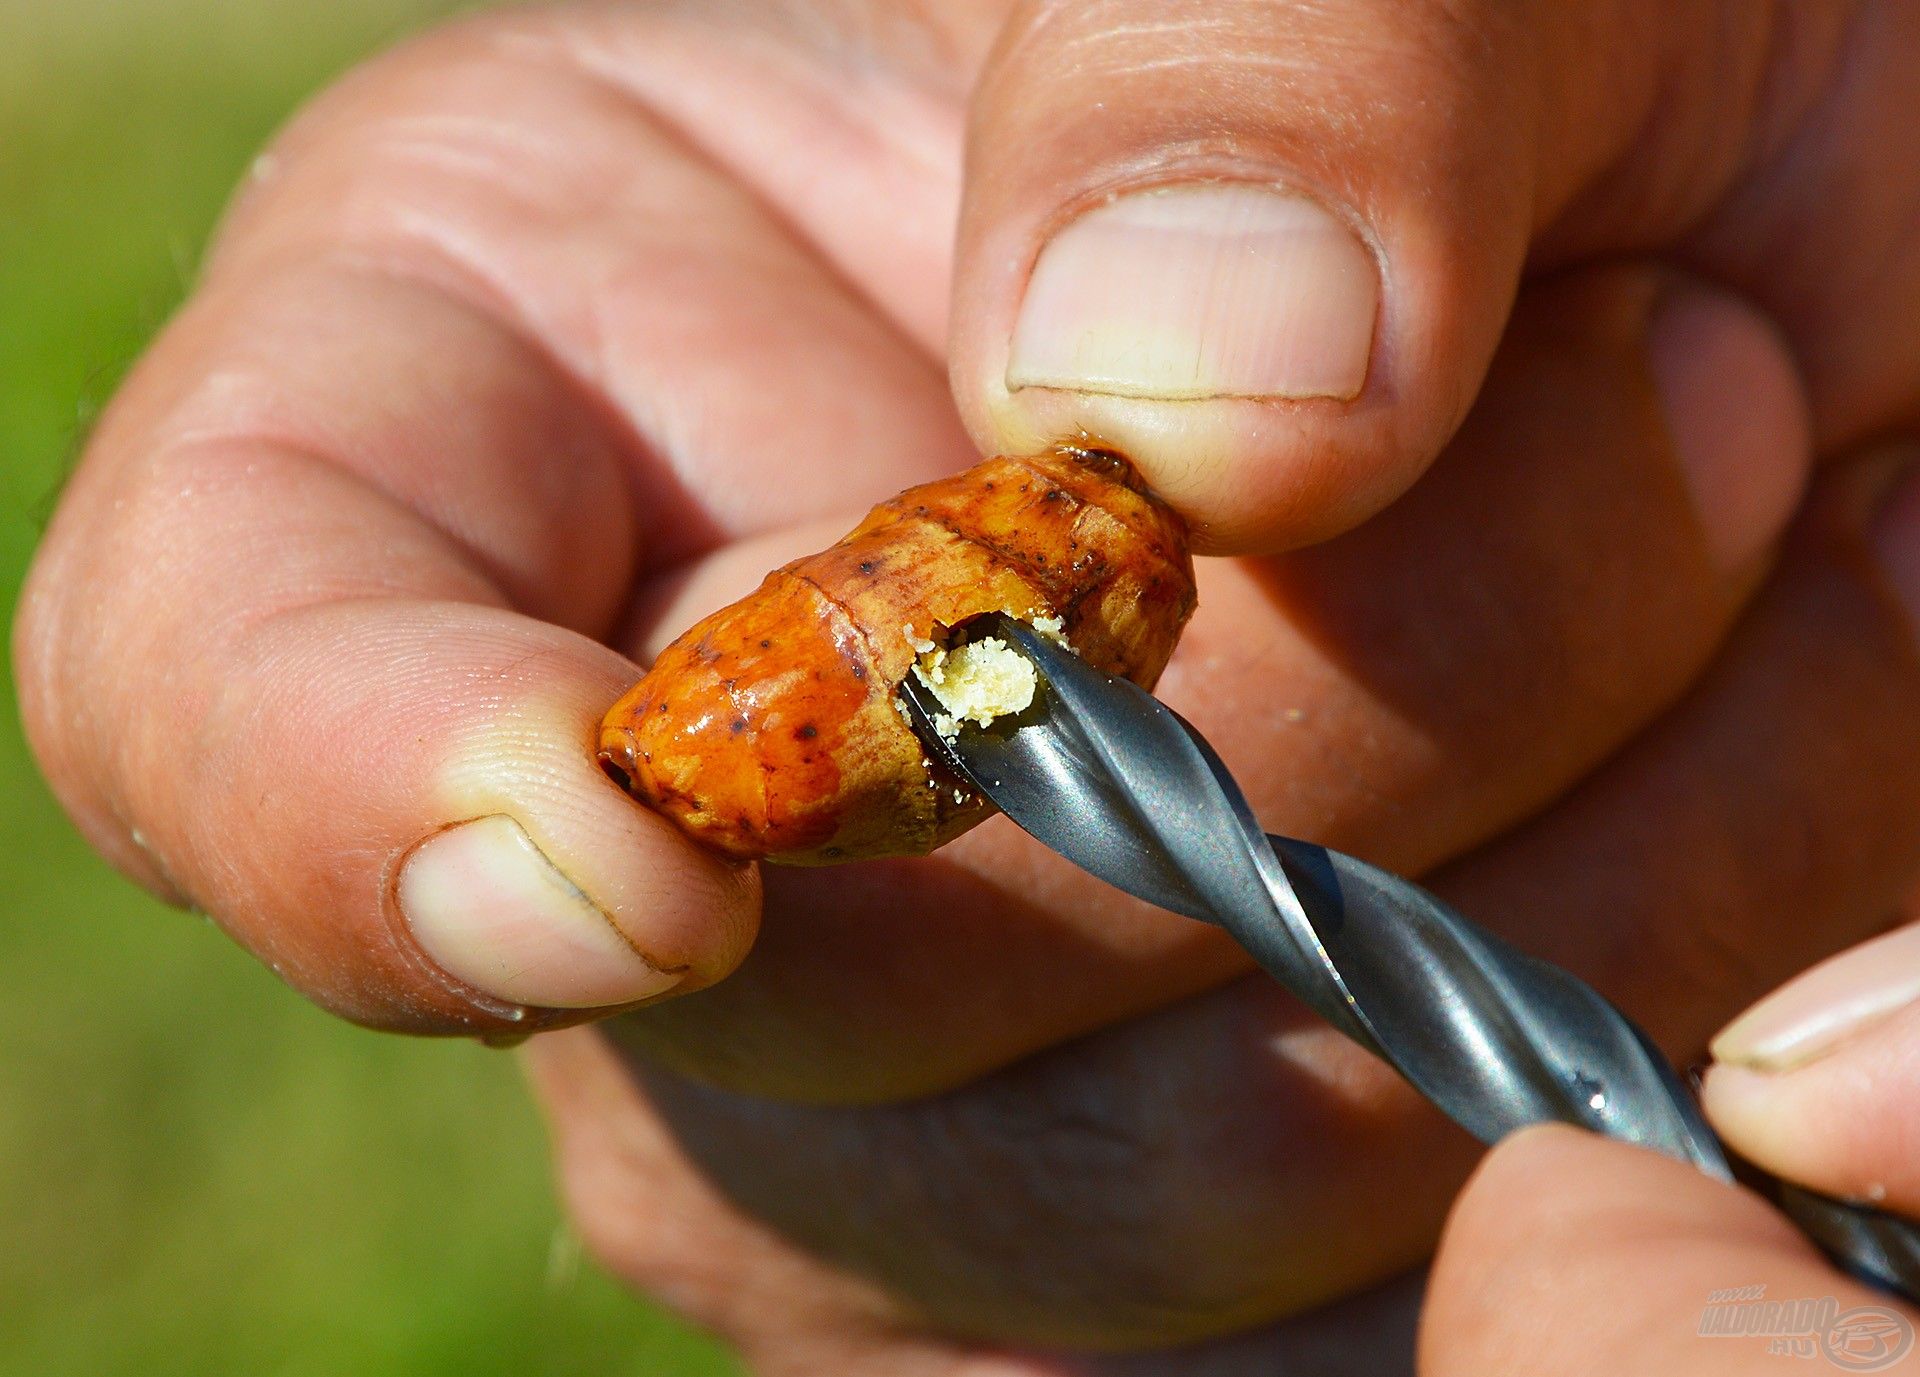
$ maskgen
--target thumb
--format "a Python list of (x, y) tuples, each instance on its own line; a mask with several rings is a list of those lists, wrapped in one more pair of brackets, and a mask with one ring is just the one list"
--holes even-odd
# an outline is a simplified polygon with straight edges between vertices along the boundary
[(1661, 1377), (1751, 1377), (1781, 1371), (1781, 1354), (1826, 1354), (1835, 1366), (1863, 1372), (1890, 1368), (1913, 1344), (1914, 1315), (1891, 1299), (1835, 1271), (1791, 1225), (1751, 1192), (1706, 1177), (1688, 1164), (1559, 1125), (1542, 1125), (1513, 1134), (1490, 1153), (1455, 1203), (1433, 1267), (1421, 1320), (1419, 1370), (1426, 1377), (1522, 1372), (1547, 1377), (1606, 1372)]
[(601, 712), (639, 673), (629, 660), (575, 628), (605, 626), (629, 593), (639, 537), (622, 499), (632, 481), (595, 412), (539, 353), (467, 305), (337, 263), (294, 264), (272, 256), (258, 275), (219, 266), (122, 389), (64, 493), (23, 594), (13, 636), (23, 722), (51, 786), (98, 849), (154, 890), (205, 911), (279, 974), (325, 1007), (368, 1025), (424, 1033), (515, 1034), (711, 985), (739, 963), (757, 931), (758, 876), (696, 849), (663, 818), (636, 807), (596, 766), (591, 749)]
[[(1727, 125), (1750, 118), (1750, 102), (1686, 102), (1670, 121), (1654, 105), (1749, 75), (1765, 26), (1728, 20), (1714, 5), (1656, 7), (1630, 25), (1605, 4), (1409, 6), (1394, 0), (1248, 6), (1219, 0), (1112, 0), (1108, 3), (1029, 3), (1017, 8), (977, 86), (957, 254), (952, 368), (959, 402), (983, 450), (1023, 452), (1079, 434), (1129, 453), (1158, 491), (1193, 519), (1201, 547), (1217, 554), (1279, 548), (1329, 536), (1368, 517), (1416, 479), (1463, 417), (1501, 333), (1536, 229), (1570, 212), (1580, 247), (1649, 247), (1732, 175)], [(1628, 179), (1642, 167), (1676, 176), (1679, 196), (1587, 214), (1602, 177)], [(1657, 116), (1664, 138), (1640, 139)]]

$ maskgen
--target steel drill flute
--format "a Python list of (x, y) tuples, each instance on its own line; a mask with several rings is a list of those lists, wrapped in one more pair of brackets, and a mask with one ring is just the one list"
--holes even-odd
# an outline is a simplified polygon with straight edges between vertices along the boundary
[[(1526, 1124), (1565, 1122), (1665, 1153), (1729, 1181), (1728, 1161), (1686, 1086), (1641, 1031), (1588, 984), (1483, 930), (1420, 886), (1340, 852), (1263, 832), (1227, 769), (1197, 732), (1145, 690), (1093, 668), (1019, 621), (995, 615), (968, 629), (1001, 638), (1033, 663), (1041, 687), (1031, 708), (983, 727), (963, 725), (949, 738), (932, 727), (941, 707), (910, 675), (901, 695), (926, 747), (1039, 841), (1100, 878), (1148, 902), (1224, 928), (1274, 977), (1342, 1032), (1383, 1058), (1441, 1110), (1489, 1145)], [(1779, 1192), (1780, 1206), (1842, 1266), (1886, 1289), (1920, 1300), (1920, 1228), (1886, 1212), (1788, 1187)]]

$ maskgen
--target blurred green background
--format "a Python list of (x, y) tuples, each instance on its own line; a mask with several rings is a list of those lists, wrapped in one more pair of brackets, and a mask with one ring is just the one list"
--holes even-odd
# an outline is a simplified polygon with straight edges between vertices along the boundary
[[(0, 1373), (378, 1377), (382, 1374), (724, 1374), (736, 1370), (717, 1346), (624, 1294), (584, 1260), (560, 1221), (546, 1172), (541, 1131), (509, 1057), (470, 1046), (385, 1038), (333, 1023), (280, 986), (206, 925), (153, 903), (90, 856), (41, 785), (20, 740), (10, 672), (0, 682), (0, 974), (10, 1007), (0, 1069)], [(0, 0), (0, 603), (9, 618), (40, 525), (89, 417), (182, 293), (218, 207), (263, 141), (305, 95), (361, 54), (455, 6), (439, 0)]]

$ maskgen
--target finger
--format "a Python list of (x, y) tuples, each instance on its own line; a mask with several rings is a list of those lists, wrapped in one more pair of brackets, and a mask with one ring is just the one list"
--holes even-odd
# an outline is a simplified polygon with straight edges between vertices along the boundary
[[(524, 1007), (621, 1005), (714, 978), (737, 960), (753, 930), (756, 887), (626, 805), (582, 748), (603, 705), (631, 676), (630, 663), (575, 631), (513, 611), (513, 602), (580, 626), (608, 617), (636, 553), (620, 458), (579, 417), (573, 392), (512, 336), (445, 299), (319, 267), (190, 310), (105, 423), (49, 534), (22, 605), (16, 643), (25, 719), (52, 782), (97, 843), (164, 890), (206, 909), (292, 982), (343, 1015), (414, 1030), (491, 1029), (541, 1017)], [(270, 432), (254, 407), (273, 385), (280, 417), (325, 415), (327, 429), (310, 444)], [(418, 507), (319, 447), (393, 463), (392, 487), (418, 482)], [(458, 489), (435, 480), (429, 464), (453, 456), (470, 482)], [(560, 472), (528, 459), (551, 445), (575, 459)]]
[(1406, 489), (1461, 421), (1488, 364), (1536, 236), (1547, 231), (1557, 258), (1667, 244), (1759, 170), (1751, 148), (1798, 117), (1841, 40), (1825, 20), (1776, 31), (1764, 9), (1743, 5), (1408, 6), (1381, 0), (1292, 7), (1107, 0), (1017, 7), (977, 87), (956, 269), (953, 368), (957, 397), (980, 444), (1020, 449), (1083, 432), (1136, 456), (1153, 485), (1193, 518), (1212, 551), (1289, 547), (1349, 527)]
[[(771, 1104), (636, 1068), (684, 1150), (739, 1204), (849, 1269), (883, 1281), (917, 1311), (956, 1328), (1110, 1347), (1226, 1333), (1345, 1294), (1412, 1266), (1427, 1249), (1475, 1147), (1378, 1061), (1317, 1022), (1260, 977), (1044, 1052), (956, 1092), (890, 1107), (831, 1109)], [(1813, 959), (1872, 933), (1920, 868), (1920, 668), (1910, 623), (1866, 534), (1889, 475), (1873, 461), (1830, 476), (1775, 572), (1695, 692), (1535, 822), (1436, 873), (1432, 883), (1471, 917), (1595, 982), (1680, 1060), (1693, 1057), (1726, 1013)]]
[(1614, 763), (1509, 842), (1463, 861), (1450, 879), (1491, 914), (1553, 913), (1557, 919), (1514, 927), (1529, 948), (1581, 970), (1650, 1026), (1675, 1057), (1696, 1056), (1728, 1011), (1829, 954), (1882, 929), (1920, 873), (1920, 665), (1913, 603), (1897, 594), (1920, 544), (1920, 511), (1909, 449), (1863, 455), (1825, 478), (1789, 539), (1779, 567), (1696, 692)]
[[(1920, 928), (1910, 924), (1832, 958), (1767, 996), (1721, 1031), (1712, 1044), (1716, 1063), (1706, 1072), (1702, 1099), (1717, 1129), (1737, 1151), (1771, 1172), (1830, 1195), (1869, 1202), (1908, 1215), (1920, 1214), (1920, 1174), (1913, 1145), (1920, 1140), (1920, 1087), (1914, 1070), (1920, 1059), (1920, 1021), (1914, 1000), (1920, 993)], [(1920, 906), (1908, 903), (1907, 918), (1920, 917)]]
[(1548, 1377), (1608, 1371), (1672, 1377), (1753, 1377), (1779, 1370), (1781, 1354), (1824, 1355), (1839, 1366), (1869, 1371), (1890, 1367), (1913, 1343), (1914, 1312), (1835, 1270), (1787, 1222), (1749, 1192), (1707, 1178), (1687, 1164), (1553, 1125), (1518, 1133), (1488, 1155), (1454, 1208), (1432, 1274), (1420, 1335), (1420, 1371), (1427, 1377), (1523, 1372)]
[[(201, 293), (116, 405), (49, 536), (17, 632), (28, 723), (55, 785), (103, 849), (156, 887), (204, 906), (302, 989), (353, 1018), (408, 1029), (495, 1028), (560, 1009), (622, 1005), (715, 980), (738, 960), (754, 929), (755, 884), (698, 854), (612, 793), (588, 763), (592, 721), (637, 671), (579, 633), (606, 634), (622, 614), (636, 575), (719, 539), (842, 506), (952, 466), (966, 449), (937, 373), (765, 211), (612, 90), (539, 22), (499, 19), (437, 36), (362, 74), (298, 123), (232, 217)], [(770, 500), (761, 470), (819, 474)]]
[[(1428, 869), (1542, 807), (1675, 698), (1708, 657), (1762, 567), (1807, 464), (1791, 375), (1765, 326), (1728, 297), (1641, 269), (1611, 269), (1538, 288), (1523, 308), (1479, 410), (1448, 455), (1403, 503), (1340, 541), (1266, 562), (1203, 564), (1200, 610), (1159, 691), (1228, 753), (1266, 822), (1410, 871)], [(1117, 897), (1005, 826), (989, 824), (928, 861), (869, 864), (841, 874), (768, 872), (774, 913), (757, 955), (723, 990), (634, 1027), (635, 1038), (682, 1069), (742, 1089), (806, 1098), (863, 1099), (929, 1092), (1120, 1017), (1169, 1002), (1244, 969), (1245, 957), (1217, 931)], [(707, 591), (757, 579), (759, 550), (716, 556)], [(913, 942), (900, 943), (900, 912), (915, 911)]]
[(572, 5), (532, 21), (621, 89), (633, 93), (671, 129), (748, 186), (931, 360), (945, 356), (953, 231), (959, 197), (966, 96), (1005, 0), (989, 4), (884, 11), (786, 2), (747, 7)]
[[(663, 112), (627, 66), (650, 47), (653, 20), (593, 6), (484, 15), (426, 36), (355, 74), (294, 124), (232, 213), (206, 276), (213, 287), (255, 279), (317, 256), (350, 257), (397, 276), (426, 281), (513, 324), (549, 354), (624, 435), (637, 472), (646, 569), (677, 563), (732, 539), (867, 505), (905, 486), (953, 471), (977, 457), (957, 423), (938, 363), (874, 310), (867, 294)], [(857, 178), (864, 162), (822, 151), (788, 171)], [(795, 91), (794, 121), (826, 119), (821, 92)]]
[(1118, 1356), (946, 1336), (904, 1312), (868, 1279), (766, 1228), (701, 1170), (602, 1038), (585, 1030), (538, 1038), (527, 1049), (527, 1065), (552, 1123), (558, 1174), (568, 1206), (590, 1250), (613, 1275), (720, 1334), (766, 1377), (809, 1377), (826, 1371), (853, 1377), (1161, 1377), (1254, 1377), (1279, 1371), (1312, 1373), (1317, 1377), (1386, 1377), (1411, 1370), (1414, 1324), (1425, 1279), (1416, 1274), (1297, 1320), (1218, 1342)]
[[(1715, 1046), (1719, 1061), (1706, 1073), (1702, 1097), (1716, 1128), (1737, 1152), (1772, 1173), (1821, 1192), (1909, 1214), (1920, 1213), (1920, 1167), (1916, 1167), (1914, 1145), (1920, 1138), (1920, 1093), (1915, 1074), (1920, 1025), (1909, 996), (1890, 1010), (1878, 1001), (1900, 997), (1890, 987), (1902, 977), (1911, 982), (1915, 930), (1907, 928), (1849, 952), (1803, 977), (1802, 982), (1847, 982), (1856, 989), (1822, 991), (1823, 1008), (1807, 1012), (1827, 1025), (1859, 1015), (1866, 1023), (1823, 1026), (1815, 1036), (1837, 1040), (1816, 1050), (1803, 1044), (1788, 1054), (1722, 1041)], [(1803, 983), (1782, 989), (1773, 999), (1812, 997)], [(1753, 1016), (1771, 1019), (1781, 1010), (1763, 1005)], [(1742, 1037), (1769, 1028), (1759, 1023), (1739, 1029)], [(1823, 1002), (1836, 994), (1849, 1002), (1840, 1009)]]

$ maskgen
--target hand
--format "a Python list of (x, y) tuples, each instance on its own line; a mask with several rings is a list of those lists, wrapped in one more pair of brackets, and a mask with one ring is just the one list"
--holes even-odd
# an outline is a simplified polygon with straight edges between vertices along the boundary
[[(1476, 917), (1585, 972), (1683, 1054), (1756, 990), (1880, 925), (1920, 856), (1912, 618), (1920, 524), (1894, 458), (1851, 451), (1914, 420), (1920, 285), (1903, 163), (1843, 181), (1905, 118), (1900, 82), (1919, 40), (1895, 8), (1769, 30), (1759, 9), (1445, 11), (1356, 3), (1299, 10), (1194, 7), (1181, 28), (1118, 5), (1016, 11), (571, 9), (480, 18), (390, 56), (347, 82), (291, 129), (238, 203), (199, 290), (107, 416), (48, 536), (17, 633), (24, 710), (50, 778), (96, 844), (147, 884), (200, 905), (323, 1004), (378, 1026), (502, 1035), (704, 990), (610, 1025), (635, 1060), (626, 1098), (568, 1093), (608, 1056), (594, 1034), (557, 1040), (540, 1079), (558, 1114), (582, 1221), (617, 1268), (682, 1298), (697, 1288), (660, 1227), (635, 1232), (627, 1150), (650, 1102), (709, 1183), (856, 1276), (869, 1318), (1085, 1346), (1138, 1346), (1237, 1330), (1380, 1279), (1420, 1258), (1472, 1153), (1393, 1079), (1276, 994), (1217, 933), (1116, 898), (993, 824), (929, 861), (756, 877), (701, 855), (597, 776), (581, 745), (639, 656), (905, 483), (1081, 427), (1129, 450), (1218, 555), (1164, 694), (1221, 746), (1267, 823), (1423, 873)], [(1816, 455), (1825, 469), (1787, 555), (1773, 555)], [(1190, 188), (1091, 210), (1117, 185)], [(935, 362), (950, 332), (962, 431)], [(1130, 349), (1145, 302), (1167, 333)]]
[[(1756, 1195), (1645, 1151), (1555, 1125), (1527, 1129), (1496, 1148), (1474, 1175), (1454, 1212), (1433, 1270), (1418, 1342), (1423, 1377), (1507, 1374), (1561, 1377), (1602, 1372), (1631, 1372), (1646, 1377), (1760, 1377), (1783, 1370), (1909, 1371), (1917, 1311), (1834, 1268), (1813, 1245)], [(1771, 1322), (1753, 1313), (1771, 1303), (1785, 1313)], [(1829, 1360), (1787, 1366), (1782, 1356)]]
[[(1775, 1372), (1778, 1339), (1788, 1354), (1840, 1353), (1845, 1371), (1907, 1370), (1884, 1362), (1920, 1321), (1912, 1309), (1837, 1272), (1793, 1226), (1752, 1193), (1645, 1151), (1555, 1126), (1514, 1134), (1483, 1161), (1454, 1206), (1426, 1292), (1419, 1346), (1424, 1377), (1633, 1372), (1658, 1377)], [(608, 1256), (640, 1260), (636, 1273), (739, 1342), (758, 1372), (876, 1377), (906, 1371), (936, 1377), (1234, 1377), (1283, 1371), (1327, 1377), (1402, 1371), (1412, 1355), (1420, 1278), (1407, 1278), (1305, 1318), (1177, 1353), (1096, 1359), (997, 1347), (982, 1351), (889, 1323), (886, 1298), (758, 1226), (698, 1165), (703, 1145), (674, 1139), (674, 1106), (686, 1093), (661, 1076), (633, 1078), (594, 1036), (576, 1032), (538, 1043), (534, 1069), (551, 1089), (565, 1174)], [(1716, 1127), (1744, 1158), (1820, 1191), (1920, 1216), (1920, 1179), (1910, 1147), (1920, 1127), (1920, 1002), (1920, 894), (1907, 905), (1913, 924), (1820, 965), (1742, 1015), (1713, 1040), (1719, 1061), (1705, 1076), (1705, 1103)], [(1832, 1301), (1834, 1327), (1703, 1337), (1703, 1314), (1725, 1323), (1745, 1299)]]
[[(1841, 1371), (1908, 1371), (1920, 1312), (1835, 1270), (1810, 1243), (1752, 1194), (1651, 1154), (1556, 1127), (1516, 1134), (1487, 1157), (1456, 1205), (1435, 1265), (1420, 1339), (1426, 1375), (1527, 1373), (1550, 1377), (1601, 1370), (1676, 1377), (1777, 1373), (1782, 1353), (1825, 1357)], [(1773, 1171), (1829, 1194), (1870, 1201), (1909, 1218), (1920, 1214), (1920, 1181), (1911, 1147), (1920, 1118), (1920, 1005), (1920, 926), (1909, 926), (1825, 963), (1754, 1007), (1715, 1038), (1716, 1064), (1705, 1077), (1704, 1102), (1717, 1127), (1742, 1154)], [(1785, 1317), (1758, 1331), (1744, 1327), (1755, 1309), (1784, 1302)]]

